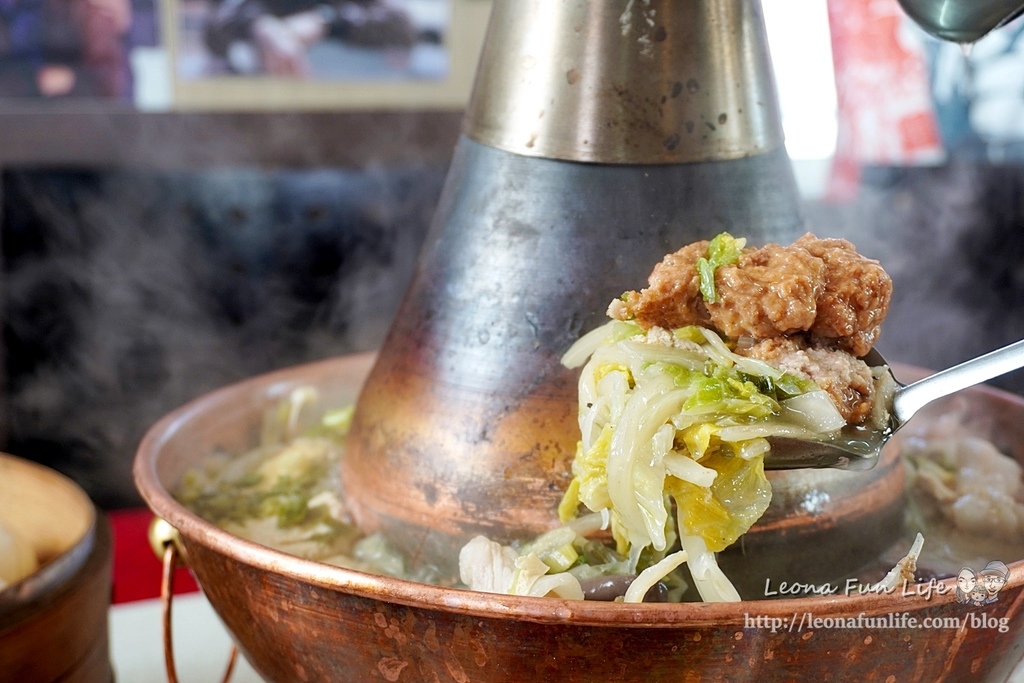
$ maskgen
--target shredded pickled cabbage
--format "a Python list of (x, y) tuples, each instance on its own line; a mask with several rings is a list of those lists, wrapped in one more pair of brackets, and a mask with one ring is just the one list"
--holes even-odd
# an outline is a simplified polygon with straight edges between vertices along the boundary
[[(643, 581), (627, 593), (626, 600), (642, 599), (645, 589), (686, 561), (699, 593), (705, 601), (739, 601), (736, 590), (717, 565), (715, 554), (732, 544), (760, 518), (771, 501), (771, 487), (764, 473), (763, 459), (769, 448), (767, 436), (784, 435), (805, 438), (827, 438), (846, 424), (831, 400), (814, 382), (787, 374), (765, 363), (733, 353), (725, 341), (710, 329), (692, 326), (669, 332), (656, 327), (644, 333), (631, 323), (612, 321), (581, 338), (562, 358), (567, 366), (584, 365), (579, 381), (579, 420), (581, 436), (572, 468), (573, 477), (558, 511), (566, 523), (583, 508), (607, 515), (617, 552), (627, 560), (627, 573), (640, 572)], [(678, 537), (680, 550), (670, 553)]]
[(325, 411), (317, 408), (321, 398), (312, 386), (298, 386), (270, 405), (264, 413), (258, 446), (238, 455), (214, 454), (199, 467), (186, 471), (175, 491), (176, 498), (201, 517), (242, 538), (304, 558), (373, 573), (434, 580), (436, 571), (430, 566), (407, 568), (401, 554), (380, 534), (365, 535), (351, 522), (332, 476), (340, 461), (353, 413), (352, 405)]

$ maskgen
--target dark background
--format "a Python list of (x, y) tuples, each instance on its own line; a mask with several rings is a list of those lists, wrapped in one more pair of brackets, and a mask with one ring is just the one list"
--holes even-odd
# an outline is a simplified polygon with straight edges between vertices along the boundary
[[(0, 218), (4, 388), (0, 403), (1, 449), (63, 471), (84, 486), (102, 508), (115, 508), (140, 504), (129, 472), (134, 451), (145, 430), (167, 411), (211, 389), (272, 369), (378, 347), (406, 286), (440, 191), (461, 120), (459, 113), (174, 116), (116, 113), (55, 117), (61, 135), (46, 138), (46, 123), (8, 116), (23, 132), (0, 131), (0, 146), (9, 161), (0, 171)], [(39, 163), (49, 153), (64, 159), (63, 163)], [(92, 144), (109, 136), (119, 136), (118, 144)]]

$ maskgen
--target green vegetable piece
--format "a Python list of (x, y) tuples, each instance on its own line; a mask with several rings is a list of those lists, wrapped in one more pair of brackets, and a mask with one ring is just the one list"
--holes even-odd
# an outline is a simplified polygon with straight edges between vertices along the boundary
[(708, 303), (716, 303), (718, 299), (718, 294), (715, 287), (715, 273), (718, 268), (737, 262), (746, 243), (744, 238), (736, 239), (726, 232), (722, 232), (713, 238), (709, 243), (707, 257), (697, 260), (696, 267), (700, 282), (700, 289), (703, 299)]
[(236, 485), (240, 488), (247, 488), (257, 486), (263, 482), (263, 478), (261, 474), (255, 471), (247, 473), (237, 480)]
[(695, 325), (689, 325), (673, 330), (674, 337), (678, 339), (690, 341), (702, 345), (707, 343), (707, 339), (701, 331), (701, 328)]
[(323, 416), (322, 421), (323, 426), (335, 431), (344, 436), (349, 430), (354, 412), (354, 404), (345, 407), (329, 411)]
[(573, 546), (570, 544), (558, 548), (546, 549), (538, 554), (538, 558), (547, 565), (552, 572), (560, 572), (565, 571), (575, 564), (579, 555)]
[(777, 401), (783, 400), (815, 391), (820, 388), (814, 381), (797, 377), (786, 372), (780, 377), (774, 379), (770, 377), (743, 373), (739, 373), (739, 377), (745, 382), (754, 385), (759, 392)]
[(616, 342), (624, 340), (643, 333), (643, 330), (640, 325), (632, 321), (617, 321), (612, 328), (611, 341)]
[(278, 527), (282, 529), (299, 525), (305, 521), (309, 512), (308, 503), (308, 496), (298, 493), (283, 493), (278, 495), (264, 499), (260, 507), (261, 516), (265, 517), (273, 515), (277, 517)]
[(704, 374), (700, 373), (678, 364), (673, 363), (663, 362), (661, 368), (663, 373), (668, 376), (672, 377), (676, 386), (680, 388), (685, 388), (690, 387), (697, 383), (703, 382), (706, 378)]
[(716, 303), (718, 298), (714, 280), (714, 275), (716, 268), (707, 258), (702, 258), (697, 261), (696, 266), (700, 282), (700, 291), (703, 299), (708, 303)]
[(752, 376), (741, 374), (732, 369), (716, 366), (709, 368), (707, 375), (681, 366), (669, 363), (663, 363), (661, 372), (672, 377), (676, 386), (691, 390), (691, 394), (683, 406), (684, 412), (698, 409), (705, 413), (717, 412), (725, 415), (746, 416), (753, 418), (765, 418), (779, 412), (780, 408), (773, 396), (760, 392), (761, 386), (751, 380)]
[(582, 555), (582, 559), (586, 564), (593, 565), (602, 565), (616, 562), (620, 562), (624, 559), (613, 551), (613, 550), (597, 540), (588, 540), (583, 545), (581, 549)]

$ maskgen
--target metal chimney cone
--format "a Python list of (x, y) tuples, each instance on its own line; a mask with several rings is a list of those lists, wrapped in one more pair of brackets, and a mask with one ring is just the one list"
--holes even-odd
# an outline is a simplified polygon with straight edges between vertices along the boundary
[(793, 240), (801, 230), (797, 191), (785, 147), (761, 9), (758, 0), (496, 0), (462, 137), (456, 148), (443, 195), (411, 285), (359, 399), (342, 472), (343, 490), (355, 520), (367, 531), (382, 531), (413, 560), (452, 570), (460, 545), (477, 533), (504, 540), (544, 531), (557, 522), (555, 509), (568, 482), (578, 434), (576, 373), (561, 366), (559, 357), (583, 333), (604, 322), (606, 305), (623, 291), (639, 287), (662, 255), (725, 229), (756, 242)]

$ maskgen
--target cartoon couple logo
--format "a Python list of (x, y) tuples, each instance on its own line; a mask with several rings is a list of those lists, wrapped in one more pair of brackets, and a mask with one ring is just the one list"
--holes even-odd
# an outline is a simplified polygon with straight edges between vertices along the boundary
[(1009, 574), (1007, 566), (1002, 561), (991, 561), (982, 570), (975, 572), (971, 567), (963, 567), (957, 577), (957, 583), (956, 594), (958, 602), (973, 606), (980, 606), (998, 601), (998, 593), (1006, 582)]

